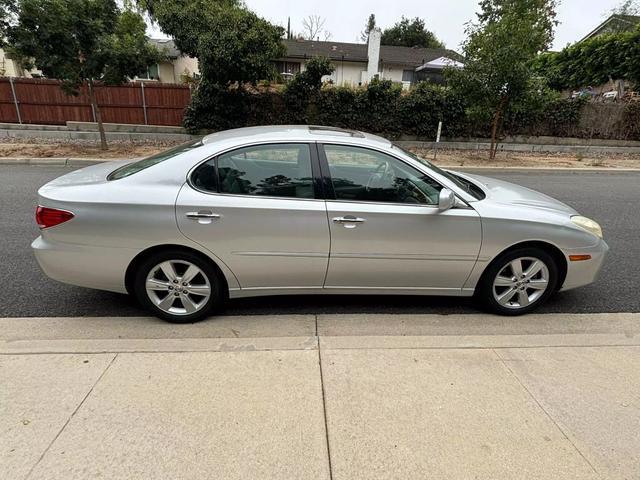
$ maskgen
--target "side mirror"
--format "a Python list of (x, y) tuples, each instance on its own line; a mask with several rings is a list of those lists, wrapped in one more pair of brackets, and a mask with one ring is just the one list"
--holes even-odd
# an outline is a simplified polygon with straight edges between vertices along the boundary
[(438, 207), (439, 211), (445, 211), (451, 208), (455, 205), (455, 195), (450, 189), (444, 188), (439, 192)]

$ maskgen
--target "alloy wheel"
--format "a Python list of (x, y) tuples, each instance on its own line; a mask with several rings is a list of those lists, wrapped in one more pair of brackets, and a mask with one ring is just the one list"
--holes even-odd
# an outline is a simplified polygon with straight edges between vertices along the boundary
[(206, 305), (211, 295), (212, 289), (209, 280), (204, 272), (197, 266), (188, 260), (166, 260), (158, 264), (150, 270), (146, 278), (145, 287), (148, 298), (161, 310), (172, 315), (190, 315), (199, 311)]
[(493, 282), (493, 294), (495, 299), (501, 306), (511, 309), (518, 309), (527, 307), (536, 302), (543, 296), (549, 285), (549, 270), (546, 264), (540, 259), (533, 257), (521, 257), (509, 261), (498, 273)]

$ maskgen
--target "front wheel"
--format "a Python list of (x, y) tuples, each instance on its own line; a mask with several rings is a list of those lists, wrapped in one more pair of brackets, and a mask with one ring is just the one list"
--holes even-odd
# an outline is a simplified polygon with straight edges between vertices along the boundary
[(524, 248), (505, 253), (492, 262), (483, 275), (475, 294), (488, 310), (498, 314), (511, 316), (524, 314), (532, 311), (542, 305), (555, 290), (558, 279), (558, 268), (552, 257), (543, 250), (536, 248)]
[(141, 264), (136, 273), (134, 288), (135, 293), (140, 303), (156, 316), (173, 323), (190, 323), (204, 319), (217, 307), (221, 305), (223, 298), (220, 281), (216, 270), (207, 262), (195, 254), (181, 251), (166, 251), (154, 255)]

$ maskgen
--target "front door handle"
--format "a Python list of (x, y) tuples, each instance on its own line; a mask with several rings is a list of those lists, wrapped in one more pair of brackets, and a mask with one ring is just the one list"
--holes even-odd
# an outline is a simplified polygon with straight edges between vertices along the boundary
[(208, 219), (213, 219), (220, 218), (219, 214), (212, 213), (211, 211), (199, 211), (197, 212), (188, 212), (186, 213), (186, 217), (193, 219), (199, 219), (203, 218)]
[(345, 215), (347, 216), (339, 217), (335, 217), (332, 219), (334, 223), (347, 224), (364, 223), (366, 220), (363, 218), (356, 217), (351, 215)]

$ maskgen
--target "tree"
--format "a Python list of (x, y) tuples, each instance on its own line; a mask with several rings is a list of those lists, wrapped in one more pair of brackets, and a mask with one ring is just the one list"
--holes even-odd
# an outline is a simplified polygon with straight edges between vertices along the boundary
[(402, 16), (402, 19), (392, 27), (384, 30), (382, 34), (381, 44), (384, 45), (414, 47), (431, 48), (444, 48), (443, 43), (436, 37), (434, 33), (426, 29), (424, 20), (417, 17), (411, 20)]
[(0, 49), (4, 46), (9, 27), (15, 20), (16, 13), (17, 9), (17, 5), (15, 0), (0, 0)]
[(100, 108), (97, 103), (94, 89), (96, 80), (113, 85), (127, 81), (127, 77), (132, 77), (160, 59), (160, 53), (145, 38), (145, 22), (139, 14), (131, 10), (119, 8), (114, 0), (19, 0), (17, 4), (17, 16), (15, 24), (8, 28), (8, 41), (12, 55), (28, 68), (36, 66), (48, 77), (60, 79), (65, 93), (78, 96), (82, 83), (87, 82), (90, 99), (99, 128), (101, 148), (106, 150), (107, 146)]
[(230, 128), (243, 122), (250, 107), (252, 95), (248, 86), (261, 80), (273, 78), (276, 74), (273, 60), (284, 56), (285, 50), (282, 39), (285, 33), (284, 28), (273, 25), (244, 7), (240, 1), (231, 0), (138, 0), (138, 4), (165, 33), (173, 37), (176, 45), (180, 51), (198, 59), (202, 78), (185, 113), (184, 125), (192, 131), (219, 126)]
[(158, 25), (164, 33), (173, 38), (176, 46), (182, 53), (192, 57), (198, 57), (200, 39), (209, 31), (209, 23), (214, 20), (223, 12), (228, 9), (239, 8), (242, 3), (238, 0), (137, 0), (136, 2), (139, 8), (147, 13), (152, 22)]
[(360, 38), (363, 42), (367, 42), (371, 31), (376, 28), (376, 24), (375, 13), (374, 15), (373, 13), (369, 15), (367, 22), (364, 29), (360, 34)]
[(331, 38), (331, 33), (324, 29), (324, 26), (327, 20), (317, 15), (310, 15), (303, 19), (302, 23), (303, 27), (303, 35), (304, 39), (309, 40), (315, 40), (319, 39), (321, 33), (325, 42)]
[(539, 87), (533, 79), (531, 63), (538, 54), (549, 47), (553, 39), (553, 29), (556, 24), (555, 17), (556, 0), (481, 0), (477, 23), (471, 23), (467, 29), (468, 37), (463, 45), (465, 64), (463, 69), (448, 69), (447, 74), (451, 87), (460, 93), (469, 102), (469, 112), (482, 120), (490, 118), (491, 128), (491, 138), (490, 159), (495, 158), (498, 136), (501, 131), (503, 120), (509, 109), (524, 99), (530, 97)]
[(629, 15), (631, 16), (640, 15), (640, 0), (623, 0), (619, 5), (610, 10), (610, 15), (616, 14), (621, 15)]
[(284, 31), (281, 27), (275, 26), (246, 9), (234, 7), (221, 10), (207, 25), (207, 30), (200, 34), (198, 51), (199, 65), (203, 80), (221, 85), (225, 85), (250, 83), (254, 84), (260, 80), (272, 78), (276, 72), (272, 61), (285, 55), (285, 50), (281, 41)]
[(273, 60), (284, 55), (285, 51), (281, 40), (284, 34), (284, 28), (273, 25), (242, 6), (241, 2), (234, 0), (139, 0), (138, 5), (149, 14), (150, 18), (159, 25), (162, 31), (173, 38), (178, 49), (184, 54), (198, 58), (203, 81), (226, 86), (233, 84), (255, 83), (259, 80), (272, 77), (274, 73)]

